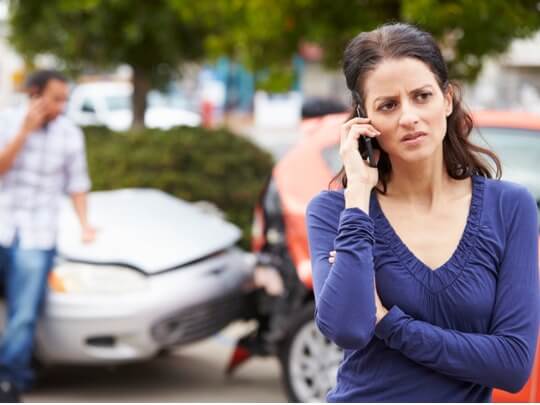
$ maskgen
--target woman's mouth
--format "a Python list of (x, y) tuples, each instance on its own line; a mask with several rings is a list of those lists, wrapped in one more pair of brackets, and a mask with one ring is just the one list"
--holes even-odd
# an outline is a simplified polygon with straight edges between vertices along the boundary
[(417, 131), (417, 132), (407, 134), (401, 138), (401, 142), (402, 142), (408, 145), (411, 145), (420, 143), (427, 134), (426, 133), (421, 131)]

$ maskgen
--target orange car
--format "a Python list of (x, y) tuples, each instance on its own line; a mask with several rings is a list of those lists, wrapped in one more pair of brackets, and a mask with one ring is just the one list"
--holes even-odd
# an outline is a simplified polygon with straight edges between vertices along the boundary
[[(326, 394), (335, 382), (336, 371), (342, 356), (341, 351), (318, 332), (313, 319), (314, 311), (311, 266), (309, 255), (305, 219), (305, 210), (312, 197), (327, 188), (332, 177), (342, 167), (338, 153), (339, 127), (348, 118), (343, 113), (303, 121), (303, 138), (278, 162), (255, 210), (252, 249), (258, 253), (260, 268), (268, 272), (274, 272), (274, 279), (278, 281), (277, 293), (260, 295), (257, 309), (259, 324), (258, 330), (240, 340), (231, 362), (230, 371), (252, 354), (265, 355), (278, 355), (282, 366), (284, 383), (289, 400), (303, 402), (324, 402)], [(503, 166), (503, 178), (525, 185), (540, 203), (540, 116), (514, 112), (482, 111), (474, 114), (475, 127), (474, 138), (480, 145), (484, 142), (500, 156)], [(537, 356), (529, 382), (519, 393), (512, 394), (499, 390), (494, 390), (493, 401), (498, 402), (540, 402), (539, 384), (540, 372), (539, 349)]]

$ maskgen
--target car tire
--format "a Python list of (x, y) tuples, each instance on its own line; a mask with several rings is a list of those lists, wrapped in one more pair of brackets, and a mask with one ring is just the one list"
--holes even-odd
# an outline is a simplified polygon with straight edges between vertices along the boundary
[(330, 389), (334, 387), (337, 370), (342, 357), (342, 351), (319, 332), (314, 321), (314, 302), (312, 301), (291, 316), (287, 336), (279, 347), (279, 358), (282, 370), (282, 379), (289, 402), (326, 402), (326, 395)]

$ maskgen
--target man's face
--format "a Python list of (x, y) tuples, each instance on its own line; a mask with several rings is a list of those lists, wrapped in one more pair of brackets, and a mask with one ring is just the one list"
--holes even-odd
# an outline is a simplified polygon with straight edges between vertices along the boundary
[(46, 121), (51, 121), (55, 119), (64, 111), (69, 95), (69, 89), (67, 83), (56, 79), (52, 79), (47, 84), (41, 95), (43, 101), (46, 109)]

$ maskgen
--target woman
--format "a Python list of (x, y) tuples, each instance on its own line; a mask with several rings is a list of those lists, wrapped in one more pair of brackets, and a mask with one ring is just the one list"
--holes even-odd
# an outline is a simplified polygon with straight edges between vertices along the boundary
[[(481, 156), (494, 162), (500, 179), (500, 163), (495, 155), (468, 142), (473, 122), (461, 104), (457, 86), (449, 83), (446, 65), (432, 36), (413, 26), (402, 23), (385, 25), (371, 32), (362, 33), (352, 40), (344, 53), (344, 70), (348, 86), (353, 94), (354, 110), (363, 110), (368, 118), (354, 115), (342, 126), (340, 153), (345, 167), (340, 175), (345, 191), (323, 191), (310, 202), (307, 212), (308, 229), (316, 303), (316, 323), (323, 334), (345, 350), (336, 388), (327, 395), (330, 402), (368, 401), (415, 402), (486, 402), (491, 400), (492, 387), (517, 393), (527, 381), (533, 363), (539, 324), (538, 223), (536, 202), (523, 186), (492, 178), (492, 169)], [(369, 137), (381, 150), (376, 150), (377, 168), (371, 167), (358, 152), (359, 136)]]

